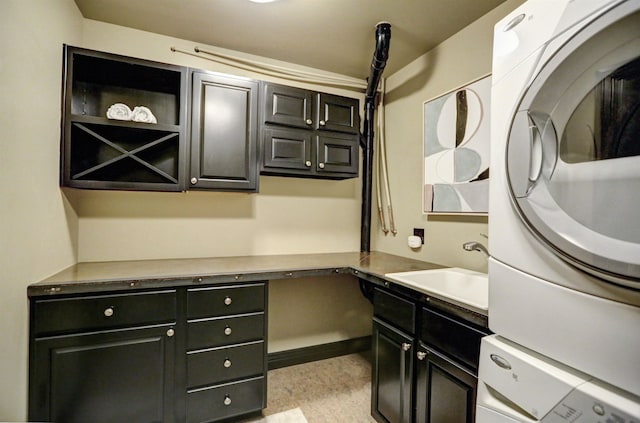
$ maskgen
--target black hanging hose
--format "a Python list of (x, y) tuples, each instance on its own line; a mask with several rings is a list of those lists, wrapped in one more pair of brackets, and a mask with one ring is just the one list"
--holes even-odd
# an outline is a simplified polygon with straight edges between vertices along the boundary
[(365, 94), (365, 112), (361, 145), (363, 152), (363, 168), (362, 199), (361, 222), (361, 252), (370, 252), (372, 191), (374, 146), (374, 128), (377, 93), (377, 89), (381, 77), (387, 62), (391, 36), (391, 24), (383, 22), (376, 25), (376, 46), (372, 61), (370, 74), (367, 87)]

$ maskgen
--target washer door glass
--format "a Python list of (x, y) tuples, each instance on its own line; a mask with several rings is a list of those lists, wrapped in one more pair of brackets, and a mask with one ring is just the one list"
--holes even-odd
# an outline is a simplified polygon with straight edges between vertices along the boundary
[(604, 13), (563, 44), (544, 65), (522, 98), (509, 134), (507, 153), (507, 172), (512, 196), (522, 218), (536, 235), (547, 243), (557, 254), (579, 267), (609, 281), (640, 289), (640, 22), (639, 1), (628, 1)]

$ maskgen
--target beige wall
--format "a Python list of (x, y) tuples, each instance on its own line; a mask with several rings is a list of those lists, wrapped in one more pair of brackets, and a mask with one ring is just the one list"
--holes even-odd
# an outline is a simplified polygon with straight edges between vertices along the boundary
[[(453, 36), (393, 75), (387, 75), (386, 118), (386, 136), (392, 201), (398, 234), (394, 236), (390, 234), (386, 235), (379, 229), (377, 213), (373, 211), (372, 244), (376, 250), (428, 261), (487, 272), (487, 261), (479, 252), (465, 252), (461, 247), (464, 242), (474, 240), (487, 245), (488, 241), (479, 234), (487, 234), (487, 217), (471, 216), (427, 216), (422, 213), (423, 131), (423, 103), (491, 72), (493, 25), (520, 4), (524, 0), (509, 0)], [(413, 228), (425, 228), (425, 245), (418, 250), (413, 250), (407, 246), (407, 237), (413, 234)], [(390, 55), (392, 59), (393, 45), (392, 41)]]
[[(0, 123), (4, 131), (0, 146), (0, 324), (5, 341), (0, 350), (0, 421), (22, 421), (26, 419), (27, 366), (27, 285), (78, 261), (86, 261), (338, 251), (355, 251), (359, 249), (360, 180), (320, 181), (290, 178), (262, 177), (260, 194), (192, 192), (184, 193), (101, 192), (72, 190), (59, 191), (58, 182), (61, 52), (62, 43), (206, 69), (272, 80), (189, 56), (169, 52), (169, 45), (192, 49), (193, 43), (83, 19), (72, 0), (38, 1), (0, 0), (0, 52), (0, 80), (2, 84)], [(387, 137), (392, 189), (399, 232), (395, 238), (374, 232), (373, 247), (381, 251), (453, 265), (484, 270), (484, 260), (479, 254), (462, 252), (460, 244), (486, 231), (486, 218), (426, 217), (421, 214), (422, 102), (485, 74), (490, 70), (491, 26), (521, 1), (511, 0), (388, 79)], [(360, 297), (355, 279), (346, 277), (275, 281), (270, 289), (270, 332), (271, 352), (365, 335), (370, 331), (370, 305)], [(405, 244), (412, 227), (425, 227), (427, 245), (415, 254)], [(335, 93), (353, 95), (347, 91), (328, 89)], [(326, 89), (306, 84), (291, 84), (311, 88)]]
[(82, 18), (72, 0), (40, 1), (34, 8), (34, 2), (21, 0), (0, 0), (0, 125), (2, 132), (0, 139), (0, 331), (2, 338), (0, 345), (0, 421), (26, 421), (28, 338), (28, 306), (26, 292), (27, 285), (37, 281), (74, 263), (76, 258), (77, 218), (74, 211), (67, 204), (58, 187), (62, 42), (75, 43), (81, 36)]

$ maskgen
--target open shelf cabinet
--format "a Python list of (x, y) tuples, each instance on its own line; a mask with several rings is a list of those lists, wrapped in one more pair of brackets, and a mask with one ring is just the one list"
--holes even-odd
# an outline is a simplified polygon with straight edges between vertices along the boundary
[[(185, 189), (186, 169), (186, 109), (187, 75), (186, 68), (122, 56), (65, 46), (63, 111), (62, 168), (61, 185), (79, 188), (106, 189), (179, 191)], [(155, 117), (158, 123), (145, 123), (107, 118), (107, 109), (117, 103), (123, 103), (133, 110), (137, 106), (147, 107)]]

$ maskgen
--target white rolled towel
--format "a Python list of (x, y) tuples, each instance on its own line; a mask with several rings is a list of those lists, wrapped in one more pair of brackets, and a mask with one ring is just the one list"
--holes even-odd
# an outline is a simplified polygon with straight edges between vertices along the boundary
[(127, 121), (131, 120), (132, 116), (132, 111), (126, 104), (120, 103), (115, 103), (109, 107), (106, 113), (107, 118), (110, 119)]
[(144, 106), (135, 106), (132, 112), (131, 120), (138, 122), (157, 124), (157, 119), (153, 114), (150, 109)]

